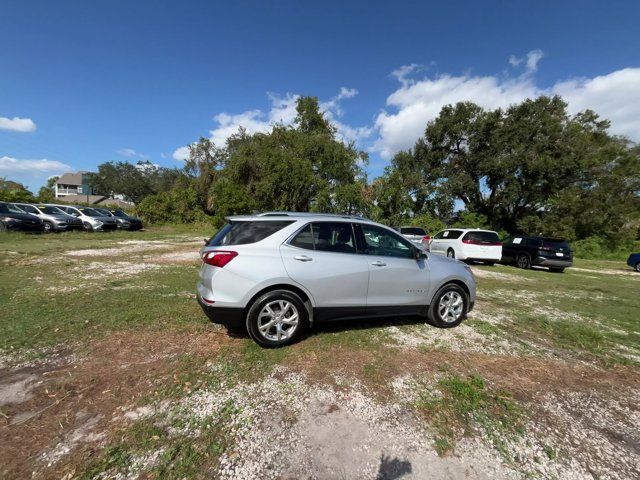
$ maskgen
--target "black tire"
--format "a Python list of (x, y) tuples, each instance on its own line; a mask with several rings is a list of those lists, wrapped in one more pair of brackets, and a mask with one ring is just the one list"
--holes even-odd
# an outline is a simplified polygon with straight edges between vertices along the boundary
[(87, 222), (83, 222), (83, 227), (85, 231), (89, 232), (93, 232), (94, 230), (92, 226)]
[(564, 272), (565, 268), (563, 267), (551, 267), (549, 268), (550, 272), (559, 273), (560, 273)]
[(496, 262), (492, 261), (483, 261), (484, 265), (490, 266), (494, 266)]
[[(636, 263), (634, 269), (635, 267), (636, 272), (639, 272), (640, 274), (640, 262)], [(1, 228), (0, 226), (0, 230), (1, 232)]]
[(525, 253), (519, 253), (516, 259), (516, 266), (519, 268), (526, 269), (530, 269), (531, 267), (531, 260), (529, 255)]
[[(305, 305), (298, 295), (291, 291), (287, 290), (273, 290), (262, 295), (254, 301), (247, 312), (246, 321), (246, 328), (249, 335), (255, 342), (264, 347), (271, 348), (281, 347), (295, 342), (303, 330), (308, 324), (309, 315)], [(267, 335), (277, 335), (277, 325), (270, 327), (265, 335), (259, 330), (260, 315), (268, 304), (273, 302), (277, 303), (282, 302), (288, 303), (294, 307), (293, 309), (289, 308), (285, 311), (284, 319), (290, 318), (297, 312), (297, 324), (293, 330), (287, 337), (280, 340), (272, 338), (267, 338)], [(280, 325), (280, 327), (285, 333), (291, 329), (291, 325)], [(273, 312), (279, 313), (278, 309)]]
[(5, 225), (1, 220), (0, 223), (0, 232), (3, 233), (7, 231), (7, 229)]
[(53, 232), (53, 225), (49, 222), (45, 221), (44, 223), (43, 221), (43, 232), (45, 233), (49, 233)]
[(455, 251), (451, 248), (450, 247), (447, 251), (447, 257), (450, 258), (456, 258), (455, 253)]
[[(469, 304), (469, 299), (465, 290), (457, 284), (449, 283), (440, 288), (434, 296), (428, 311), (428, 317), (432, 324), (440, 328), (451, 328), (457, 326), (465, 319), (468, 312)], [(454, 320), (448, 320), (442, 316), (439, 306), (442, 298), (450, 292), (453, 292), (459, 295), (462, 300), (462, 313)]]

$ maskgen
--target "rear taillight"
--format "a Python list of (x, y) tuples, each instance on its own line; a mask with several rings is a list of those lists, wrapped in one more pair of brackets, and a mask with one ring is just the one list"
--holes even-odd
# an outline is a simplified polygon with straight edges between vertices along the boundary
[(462, 242), (466, 244), (474, 245), (491, 246), (502, 246), (502, 242), (481, 242), (468, 239), (463, 239)]
[(422, 239), (422, 240), (427, 242), (430, 241), (430, 236), (426, 235), (428, 236), (424, 236)]
[(235, 251), (229, 251), (216, 250), (205, 252), (202, 256), (203, 262), (209, 265), (221, 268), (228, 264), (234, 258), (239, 254)]

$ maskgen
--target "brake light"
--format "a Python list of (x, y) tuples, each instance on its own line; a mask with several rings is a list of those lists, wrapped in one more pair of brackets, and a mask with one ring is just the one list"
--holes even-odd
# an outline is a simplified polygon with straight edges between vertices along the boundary
[(502, 246), (502, 242), (481, 242), (473, 240), (467, 239), (463, 239), (462, 242), (466, 244), (473, 245), (494, 246)]
[(229, 251), (216, 250), (212, 251), (206, 252), (202, 255), (203, 262), (212, 266), (222, 268), (237, 256), (239, 254), (235, 251)]
[(431, 236), (427, 235), (425, 236), (424, 236), (422, 240), (424, 241), (428, 241), (426, 242), (430, 241), (430, 237)]

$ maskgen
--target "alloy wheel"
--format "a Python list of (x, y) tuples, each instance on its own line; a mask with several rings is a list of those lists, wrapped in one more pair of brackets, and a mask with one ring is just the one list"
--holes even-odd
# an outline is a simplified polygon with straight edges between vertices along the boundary
[(526, 269), (529, 267), (529, 258), (524, 254), (522, 254), (518, 256), (517, 263), (519, 268)]
[(456, 291), (447, 291), (440, 299), (438, 309), (438, 313), (441, 319), (446, 323), (452, 323), (458, 320), (462, 316), (464, 309), (464, 301), (461, 294)]
[(451, 249), (450, 248), (447, 252), (447, 257), (451, 258), (455, 258), (455, 252)]
[(272, 341), (283, 341), (291, 337), (299, 326), (299, 316), (298, 311), (294, 304), (286, 300), (276, 300), (268, 303), (263, 307), (259, 315), (257, 324), (258, 330), (263, 337)]

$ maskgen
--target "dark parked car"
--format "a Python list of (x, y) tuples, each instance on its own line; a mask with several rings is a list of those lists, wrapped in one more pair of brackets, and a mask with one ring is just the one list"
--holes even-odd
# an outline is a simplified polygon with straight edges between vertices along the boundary
[(503, 242), (502, 256), (501, 263), (509, 264), (513, 264), (520, 268), (526, 269), (536, 266), (547, 267), (550, 271), (561, 272), (566, 268), (572, 266), (573, 253), (568, 244), (565, 240), (556, 238), (515, 236), (513, 237), (507, 237)]
[(110, 210), (110, 213), (115, 217), (118, 222), (120, 228), (127, 230), (139, 230), (143, 228), (143, 224), (141, 220), (137, 217), (131, 216), (125, 213), (124, 211), (116, 209), (117, 210)]
[(638, 272), (640, 272), (640, 253), (635, 253), (630, 255), (627, 261), (627, 265), (631, 266), (633, 268)]
[(0, 231), (19, 231), (44, 232), (44, 225), (42, 220), (36, 216), (27, 213), (21, 209), (13, 205), (4, 202), (0, 202)]

